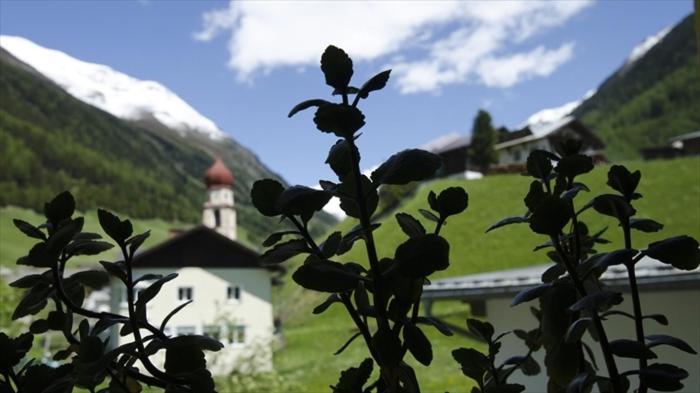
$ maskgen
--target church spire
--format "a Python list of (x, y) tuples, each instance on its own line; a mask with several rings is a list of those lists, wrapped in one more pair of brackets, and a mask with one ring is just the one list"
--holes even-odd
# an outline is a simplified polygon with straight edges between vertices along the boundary
[(203, 224), (230, 238), (230, 239), (235, 240), (237, 236), (236, 231), (237, 227), (233, 188), (234, 178), (232, 173), (219, 157), (214, 162), (204, 175), (204, 181), (207, 188), (207, 198), (203, 206)]

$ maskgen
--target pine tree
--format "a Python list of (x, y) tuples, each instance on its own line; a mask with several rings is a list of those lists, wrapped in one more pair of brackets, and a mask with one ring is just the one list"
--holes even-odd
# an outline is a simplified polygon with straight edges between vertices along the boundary
[(491, 163), (497, 163), (497, 155), (493, 147), (497, 141), (497, 133), (492, 124), (492, 119), (490, 114), (486, 110), (480, 109), (475, 117), (472, 130), (472, 138), (469, 150), (469, 158), (470, 162), (482, 171), (486, 171)]

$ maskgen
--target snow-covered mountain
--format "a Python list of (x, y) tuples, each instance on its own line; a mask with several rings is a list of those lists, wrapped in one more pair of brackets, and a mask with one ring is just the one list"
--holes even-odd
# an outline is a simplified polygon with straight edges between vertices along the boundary
[(0, 46), (17, 58), (32, 67), (76, 98), (124, 120), (156, 120), (165, 126), (180, 133), (195, 132), (202, 133), (216, 140), (222, 139), (227, 135), (220, 130), (214, 122), (201, 114), (176, 94), (158, 82), (140, 80), (113, 69), (109, 66), (82, 61), (60, 51), (43, 47), (22, 37), (2, 35), (0, 39)]
[[(575, 111), (584, 101), (591, 97), (597, 92), (594, 89), (587, 92), (581, 99), (565, 103), (560, 106), (539, 110), (528, 117), (520, 126), (543, 124), (554, 122), (559, 120)], [(633, 48), (624, 63), (615, 73), (623, 73), (637, 61), (643, 57), (648, 51), (659, 43), (670, 32), (672, 27), (670, 26), (661, 30), (655, 34), (647, 37), (639, 44)]]

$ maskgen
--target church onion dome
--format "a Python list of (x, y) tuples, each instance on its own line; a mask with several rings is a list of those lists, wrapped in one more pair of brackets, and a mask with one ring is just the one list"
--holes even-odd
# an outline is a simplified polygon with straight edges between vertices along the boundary
[(208, 188), (220, 186), (233, 186), (234, 178), (232, 172), (228, 169), (220, 158), (216, 158), (215, 162), (212, 165), (205, 173), (204, 179), (205, 183)]

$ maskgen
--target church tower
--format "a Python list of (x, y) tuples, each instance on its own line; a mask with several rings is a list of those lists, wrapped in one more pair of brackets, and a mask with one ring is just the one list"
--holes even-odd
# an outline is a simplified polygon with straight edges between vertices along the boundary
[(236, 212), (234, 206), (234, 201), (233, 186), (234, 178), (232, 172), (228, 169), (220, 158), (217, 158), (210, 168), (205, 173), (204, 179), (207, 189), (207, 199), (203, 206), (203, 224), (208, 227), (213, 229), (230, 239), (235, 240), (237, 236)]

